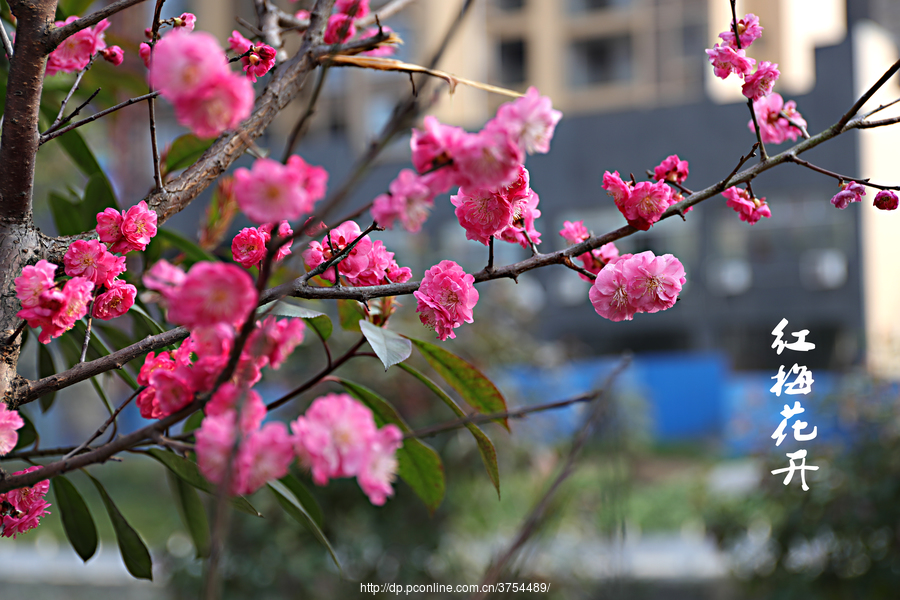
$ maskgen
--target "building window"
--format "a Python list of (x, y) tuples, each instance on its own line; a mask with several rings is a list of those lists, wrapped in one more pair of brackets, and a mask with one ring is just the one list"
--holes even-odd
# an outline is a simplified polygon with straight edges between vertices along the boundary
[(570, 81), (573, 86), (578, 87), (625, 81), (632, 79), (632, 61), (631, 38), (627, 35), (622, 36), (587, 39), (573, 42), (570, 47)]
[(499, 42), (499, 80), (502, 85), (517, 85), (526, 82), (526, 49), (524, 40), (518, 39), (516, 40), (508, 40)]
[(506, 11), (513, 11), (523, 9), (525, 5), (525, 0), (493, 0), (494, 5), (501, 10)]
[(625, 7), (631, 4), (631, 0), (569, 0), (569, 7), (571, 12), (576, 13), (585, 12), (609, 8)]

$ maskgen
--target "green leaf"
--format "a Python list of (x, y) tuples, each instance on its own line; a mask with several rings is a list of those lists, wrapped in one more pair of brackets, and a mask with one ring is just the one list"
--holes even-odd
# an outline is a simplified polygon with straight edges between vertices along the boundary
[(174, 140), (167, 154), (165, 165), (166, 171), (170, 173), (176, 170), (187, 168), (191, 165), (212, 145), (213, 139), (200, 139), (192, 134), (185, 134)]
[(340, 299), (337, 300), (339, 319), (341, 327), (346, 330), (351, 331), (360, 331), (359, 321), (365, 317), (358, 301), (352, 300)]
[[(94, 219), (96, 214), (102, 212), (107, 208), (119, 209), (113, 188), (106, 176), (103, 172), (99, 172), (92, 175), (89, 179), (84, 191), (83, 200), (80, 207), (83, 217), (86, 215)], [(88, 230), (97, 226), (94, 220), (93, 227), (89, 227)]]
[[(429, 364), (452, 388), (456, 390), (469, 405), (479, 412), (486, 414), (507, 411), (507, 405), (505, 399), (495, 385), (476, 368), (461, 358), (435, 345), (408, 337)], [(508, 420), (504, 419), (496, 420), (509, 431)]]
[[(476, 442), (486, 470), (500, 498), (500, 481), (496, 450), (490, 438), (474, 423), (466, 423), (465, 427), (471, 432)], [(432, 380), (422, 373), (407, 364), (400, 364), (399, 367), (412, 375), (434, 392), (458, 417), (463, 418), (466, 414), (449, 395)]]
[[(445, 491), (445, 478), (443, 464), (438, 454), (430, 447), (416, 438), (407, 438), (397, 453), (399, 475), (417, 494), (432, 514), (442, 502)], [(412, 430), (388, 402), (367, 388), (346, 380), (338, 379), (348, 392), (372, 410), (376, 423), (380, 427), (389, 423), (398, 426), (405, 434)]]
[(289, 474), (279, 480), (283, 484), (294, 494), (313, 520), (320, 528), (324, 526), (324, 514), (318, 502), (306, 486), (301, 481), (291, 474)]
[[(86, 176), (90, 177), (97, 173), (102, 173), (102, 169), (81, 135), (77, 130), (72, 130), (54, 139), (59, 141), (64, 150), (72, 159), (76, 165)], [(49, 112), (51, 120), (55, 117), (55, 113)]]
[(189, 433), (199, 429), (202, 424), (203, 419), (204, 415), (202, 411), (197, 411), (185, 420), (182, 429), (182, 433)]
[(282, 299), (259, 307), (259, 314), (263, 314), (269, 311), (275, 315), (296, 318), (302, 318), (308, 325), (314, 329), (323, 340), (327, 340), (331, 335), (333, 330), (333, 326), (330, 318), (323, 313), (309, 309), (305, 307), (290, 303)]
[[(38, 342), (38, 371), (40, 379), (54, 375), (57, 371), (51, 353), (45, 344)], [(52, 405), (56, 395), (55, 391), (42, 395), (39, 400), (40, 406), (42, 412), (47, 412)]]
[(176, 500), (176, 504), (183, 523), (191, 536), (196, 550), (196, 558), (204, 558), (209, 555), (210, 545), (210, 532), (207, 514), (199, 495), (195, 489), (169, 470), (168, 475), (169, 483)]
[[(201, 474), (196, 463), (181, 457), (172, 452), (168, 452), (153, 447), (146, 452), (167, 467), (176, 475), (194, 487), (212, 495), (217, 495), (217, 488)], [(251, 515), (259, 517), (263, 516), (242, 496), (229, 497), (229, 502), (234, 508)]]
[(24, 423), (23, 427), (18, 430), (18, 440), (14, 450), (22, 450), (34, 444), (38, 438), (37, 432), (33, 423), (27, 415), (25, 411), (20, 407), (18, 410), (20, 417), (23, 419)]
[(61, 236), (68, 235), (74, 235), (86, 231), (86, 227), (84, 227), (83, 214), (77, 204), (70, 201), (60, 194), (52, 191), (48, 195), (50, 208), (57, 231)]
[(342, 567), (334, 550), (330, 543), (318, 525), (304, 506), (291, 490), (280, 480), (273, 480), (267, 484), (284, 510), (295, 520), (306, 528), (327, 549), (336, 565), (343, 575)]
[(57, 9), (64, 11), (65, 15), (63, 19), (71, 15), (84, 15), (85, 12), (95, 0), (61, 0)]
[(148, 323), (152, 325), (152, 327), (156, 329), (158, 333), (165, 333), (165, 329), (142, 308), (135, 303), (132, 306), (130, 310), (140, 316)]
[(173, 246), (185, 254), (190, 261), (195, 262), (210, 261), (215, 263), (218, 259), (208, 252), (199, 247), (197, 244), (178, 234), (166, 229), (158, 228), (156, 237), (161, 241), (164, 241)]
[(136, 578), (152, 580), (152, 560), (144, 542), (123, 516), (106, 491), (102, 484), (92, 476), (88, 474), (100, 494), (111, 520), (115, 533), (124, 564), (131, 575)]
[(330, 337), (333, 331), (333, 325), (331, 320), (328, 316), (323, 314), (323, 315), (311, 318), (304, 319), (309, 326), (316, 331), (323, 341), (327, 341)]
[(57, 507), (60, 514), (65, 534), (73, 548), (82, 560), (86, 562), (95, 554), (98, 543), (98, 536), (95, 523), (88, 507), (75, 486), (64, 475), (58, 475), (50, 481), (56, 500)]
[(92, 327), (96, 331), (100, 331), (106, 340), (108, 340), (114, 348), (121, 349), (131, 345), (135, 342), (124, 330), (120, 328), (98, 319), (94, 319)]
[(392, 365), (400, 363), (411, 355), (411, 344), (409, 340), (390, 330), (375, 325), (367, 321), (360, 320), (358, 324), (363, 334), (376, 354), (384, 365), (386, 372)]

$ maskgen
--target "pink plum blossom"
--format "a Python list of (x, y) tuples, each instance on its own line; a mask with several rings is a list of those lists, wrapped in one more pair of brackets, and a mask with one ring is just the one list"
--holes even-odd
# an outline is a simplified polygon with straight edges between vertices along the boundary
[(668, 181), (678, 183), (683, 183), (686, 179), (689, 173), (688, 162), (680, 159), (677, 155), (669, 155), (661, 164), (654, 168), (654, 179), (657, 181)]
[[(361, 235), (361, 231), (357, 223), (353, 221), (346, 221), (339, 226), (331, 230), (322, 242), (312, 241), (308, 249), (302, 254), (307, 268), (311, 270), (330, 260)], [(352, 279), (357, 277), (369, 266), (369, 254), (373, 246), (373, 241), (366, 235), (355, 245), (347, 256), (340, 262), (338, 267), (340, 274)], [(321, 276), (327, 280), (334, 283), (334, 268), (330, 268)]]
[(124, 53), (121, 47), (117, 46), (110, 46), (99, 51), (100, 55), (108, 62), (109, 62), (115, 66), (121, 65), (124, 59)]
[[(282, 260), (292, 253), (291, 249), (293, 241), (290, 241), (280, 246), (275, 256), (275, 262), (283, 261)], [(282, 239), (287, 238), (294, 233), (288, 222), (283, 219), (278, 225), (277, 236)], [(267, 245), (272, 238), (271, 233), (276, 223), (267, 223), (259, 226), (259, 231), (263, 236)]]
[(589, 292), (589, 298), (596, 312), (601, 316), (615, 322), (625, 320), (632, 320), (637, 311), (630, 300), (628, 292), (629, 282), (621, 268), (617, 268), (615, 264), (607, 264), (598, 274)]
[[(2, 516), (2, 536), (16, 538), (18, 534), (24, 533), (38, 526), (41, 518), (50, 512), (46, 510), (51, 505), (44, 499), (49, 489), (49, 480), (43, 480), (31, 486), (19, 488), (0, 495), (0, 502), (6, 502), (13, 508)], [(20, 475), (32, 472), (41, 468), (40, 466), (33, 466), (12, 474)]]
[(624, 208), (626, 203), (629, 199), (633, 190), (632, 185), (622, 180), (617, 170), (612, 174), (606, 171), (603, 176), (602, 188), (606, 190), (608, 195), (613, 198), (616, 206), (624, 213)]
[(301, 215), (312, 211), (314, 201), (304, 187), (301, 173), (289, 165), (284, 165), (272, 159), (260, 158), (255, 161), (251, 170), (240, 168), (234, 172), (234, 195), (239, 207), (250, 219), (259, 223), (277, 222), (284, 219), (293, 220)]
[[(774, 93), (768, 96), (757, 99), (753, 104), (757, 122), (760, 128), (760, 136), (764, 144), (780, 144), (787, 139), (794, 141), (800, 136), (801, 130), (794, 126), (785, 118), (781, 115), (782, 111), (799, 125), (805, 127), (807, 123), (796, 109), (796, 103), (792, 101), (785, 102), (780, 94)], [(748, 128), (755, 133), (754, 125), (752, 118), (748, 123)]]
[[(73, 34), (61, 42), (59, 46), (50, 53), (47, 61), (46, 76), (51, 76), (59, 72), (76, 72), (87, 66), (92, 56), (106, 47), (104, 31), (109, 27), (110, 23), (107, 19), (103, 19), (93, 27), (83, 29)], [(54, 25), (58, 28), (78, 20), (78, 16), (72, 15), (64, 21), (57, 21)]]
[(17, 430), (24, 426), (24, 421), (16, 410), (10, 410), (5, 402), (0, 402), (0, 456), (4, 455), (11, 451), (16, 445), (18, 441), (18, 435)]
[(237, 409), (240, 402), (240, 418), (241, 430), (245, 435), (258, 429), (265, 418), (267, 410), (258, 392), (235, 385), (229, 382), (222, 385), (205, 406), (205, 413), (209, 416), (218, 416)]
[(181, 98), (174, 102), (176, 119), (182, 125), (188, 128), (200, 138), (213, 138), (227, 130), (235, 128), (250, 115), (255, 96), (252, 85), (248, 79), (227, 71), (199, 88), (196, 93)]
[(190, 329), (222, 323), (240, 325), (256, 307), (258, 296), (251, 277), (245, 271), (234, 265), (221, 263), (201, 262), (194, 265), (188, 272), (183, 284), (175, 290), (170, 302), (168, 316), (170, 321), (186, 326)]
[(229, 39), (229, 47), (238, 55), (243, 55), (249, 52), (249, 56), (242, 56), (241, 60), (244, 71), (249, 79), (253, 82), (273, 68), (275, 64), (276, 52), (273, 48), (265, 44), (254, 45), (251, 41), (245, 38), (235, 29)]
[(779, 78), (780, 73), (777, 68), (779, 65), (764, 61), (758, 65), (757, 70), (753, 73), (745, 76), (742, 88), (742, 92), (744, 96), (754, 101), (771, 94), (775, 81)]
[(149, 78), (152, 85), (168, 100), (174, 104), (183, 99), (203, 94), (204, 90), (231, 74), (223, 50), (214, 36), (204, 32), (189, 33), (181, 29), (176, 29), (156, 43), (152, 55)]
[(460, 224), (466, 230), (466, 239), (474, 240), (487, 245), (491, 236), (497, 235), (502, 231), (511, 226), (515, 212), (513, 205), (506, 196), (491, 191), (485, 188), (460, 188), (459, 193), (451, 197), (451, 203), (456, 207), (455, 214)]
[(396, 451), (403, 445), (401, 429), (394, 425), (385, 425), (374, 434), (370, 444), (368, 460), (364, 464), (357, 476), (358, 483), (373, 505), (382, 506), (387, 498), (393, 495), (393, 489), (392, 484), (396, 477), (398, 466)]
[(109, 287), (114, 279), (125, 270), (125, 258), (108, 252), (105, 245), (96, 240), (76, 240), (69, 247), (64, 256), (65, 271), (67, 275), (84, 277), (92, 282), (95, 287), (105, 286)]
[(590, 235), (588, 231), (584, 225), (583, 221), (569, 222), (571, 221), (564, 221), (564, 227), (559, 233), (569, 244), (574, 245), (589, 239)]
[(269, 365), (274, 369), (278, 369), (297, 346), (303, 341), (305, 328), (304, 320), (298, 318), (278, 320), (273, 316), (269, 316), (263, 321), (257, 323), (257, 327), (251, 335), (248, 341), (247, 346), (255, 356), (266, 358)]
[[(751, 13), (749, 13), (737, 22), (737, 29), (740, 41), (740, 47), (744, 49), (748, 48), (755, 40), (761, 37), (763, 28), (759, 24), (759, 17)], [(729, 30), (719, 34), (724, 43), (733, 48), (737, 48), (733, 28), (729, 28)]]
[(395, 219), (399, 219), (406, 230), (412, 233), (418, 232), (427, 218), (433, 203), (434, 194), (423, 178), (410, 169), (403, 169), (389, 187), (390, 193), (378, 196), (374, 201), (371, 211), (373, 218), (382, 226), (392, 230)]
[(866, 195), (865, 186), (853, 181), (840, 184), (841, 190), (831, 199), (831, 203), (837, 208), (842, 210), (848, 207), (850, 203), (857, 202), (861, 202), (862, 196)]
[(528, 187), (528, 177), (527, 170), (520, 166), (520, 171), (524, 173), (525, 188), (520, 192), (509, 193), (510, 188), (504, 188), (500, 193), (507, 193), (511, 199), (514, 213), (512, 223), (497, 235), (497, 239), (512, 243), (517, 243), (527, 250), (531, 248), (531, 243), (539, 246), (541, 234), (535, 229), (535, 220), (541, 216), (541, 212), (537, 207), (539, 203), (539, 196)]
[(713, 64), (715, 76), (725, 80), (731, 73), (735, 73), (741, 77), (748, 76), (755, 63), (754, 59), (745, 56), (745, 50), (737, 50), (729, 46), (721, 46), (715, 43), (714, 48), (705, 50), (709, 57), (709, 61)]
[(24, 308), (33, 308), (39, 305), (39, 299), (42, 293), (54, 289), (54, 273), (58, 266), (42, 259), (33, 266), (24, 267), (21, 275), (14, 280), (17, 297)]
[(387, 250), (381, 240), (375, 240), (368, 254), (368, 266), (357, 275), (348, 279), (353, 286), (369, 286), (393, 283), (402, 283), (411, 279), (412, 274), (410, 269), (406, 267), (400, 267), (394, 258), (394, 253)]
[(264, 237), (257, 228), (244, 228), (234, 237), (231, 248), (232, 250), (233, 259), (247, 269), (257, 265), (262, 261), (266, 254), (266, 241)]
[(622, 262), (622, 270), (629, 282), (628, 294), (629, 300), (639, 312), (653, 313), (670, 308), (674, 305), (681, 290), (686, 280), (683, 266), (671, 253), (656, 257), (650, 250), (636, 255)]
[(637, 229), (646, 231), (658, 220), (662, 214), (672, 203), (672, 192), (670, 187), (663, 182), (652, 183), (642, 182), (636, 185), (623, 205), (619, 207), (629, 224)]
[(323, 167), (310, 165), (301, 157), (296, 155), (291, 155), (286, 164), (288, 168), (299, 174), (301, 182), (301, 187), (306, 191), (310, 203), (314, 203), (323, 198), (326, 193), (328, 177), (328, 173)]
[(142, 280), (144, 286), (148, 289), (158, 292), (166, 302), (170, 302), (175, 293), (184, 282), (186, 278), (186, 274), (181, 268), (170, 264), (167, 260), (162, 259), (156, 263), (143, 275)]
[(519, 167), (524, 161), (525, 155), (517, 140), (496, 121), (489, 121), (481, 131), (475, 134), (466, 134), (459, 145), (453, 151), (453, 161), (458, 171), (459, 185), (471, 188), (495, 189), (507, 185), (516, 179)]
[(499, 107), (495, 120), (500, 125), (515, 139), (528, 154), (540, 153), (544, 154), (548, 152), (555, 128), (562, 116), (561, 112), (553, 109), (551, 99), (545, 96), (541, 96), (535, 87), (529, 87), (525, 95), (512, 102), (506, 103)]
[(150, 209), (144, 200), (124, 211), (121, 227), (121, 234), (132, 250), (143, 251), (157, 232), (157, 214)]
[(631, 320), (635, 314), (642, 312), (652, 313), (672, 308), (686, 280), (683, 266), (677, 258), (669, 254), (657, 257), (652, 252), (648, 251), (635, 255), (624, 255), (612, 260), (599, 272), (589, 293), (590, 300), (598, 314), (612, 321)]
[(175, 28), (182, 29), (187, 32), (191, 32), (194, 30), (196, 22), (196, 18), (195, 14), (184, 12), (180, 16), (173, 19), (173, 24)]
[(324, 35), (324, 42), (327, 44), (342, 44), (355, 36), (356, 30), (352, 18), (346, 14), (340, 13), (330, 15)]
[(157, 405), (161, 416), (167, 416), (187, 406), (192, 400), (194, 391), (189, 375), (190, 371), (185, 367), (177, 367), (173, 369), (157, 369), (152, 372), (149, 378), (149, 383), (155, 391), (154, 401)]
[(258, 430), (249, 434), (242, 444), (236, 461), (237, 475), (235, 486), (235, 494), (251, 494), (271, 480), (278, 479), (286, 475), (294, 456), (292, 441), (284, 424), (279, 422), (270, 422)]
[(351, 16), (355, 19), (360, 19), (365, 17), (370, 13), (369, 0), (336, 0), (334, 7), (337, 12)]
[(771, 218), (771, 211), (764, 198), (758, 198), (752, 197), (747, 190), (736, 187), (730, 187), (721, 194), (727, 198), (726, 205), (738, 212), (740, 219), (753, 225), (763, 217), (767, 218)]
[(458, 167), (453, 162), (468, 134), (461, 128), (441, 124), (434, 116), (426, 116), (423, 123), (424, 129), (413, 129), (411, 138), (412, 162), (416, 170), (426, 178), (427, 183), (435, 194), (441, 194), (449, 191), (455, 185), (459, 185), (460, 177)]
[(152, 50), (151, 46), (147, 42), (142, 42), (139, 46), (139, 55), (144, 64), (149, 70), (151, 57)]
[(874, 202), (874, 206), (879, 209), (888, 211), (897, 209), (900, 204), (900, 199), (895, 191), (881, 190), (876, 195)]
[(102, 320), (109, 320), (123, 315), (133, 306), (137, 293), (136, 287), (121, 280), (115, 280), (106, 292), (98, 295), (95, 300), (93, 310), (93, 316)]
[(445, 260), (427, 270), (418, 290), (413, 293), (418, 302), (416, 310), (422, 323), (435, 331), (440, 339), (455, 338), (453, 330), (464, 322), (473, 323), (473, 309), (480, 297), (474, 286), (474, 276), (465, 273), (456, 262)]
[(86, 314), (94, 284), (90, 281), (82, 277), (74, 277), (66, 282), (62, 290), (56, 287), (49, 288), (39, 294), (37, 303), (33, 306), (24, 308), (17, 313), (19, 317), (25, 319), (30, 327), (34, 328), (41, 327), (41, 332), (38, 339), (42, 343), (46, 344), (74, 326), (75, 322)]

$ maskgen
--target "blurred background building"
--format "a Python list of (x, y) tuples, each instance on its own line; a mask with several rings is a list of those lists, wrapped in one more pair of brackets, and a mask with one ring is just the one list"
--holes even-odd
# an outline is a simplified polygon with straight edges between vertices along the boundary
[[(735, 79), (716, 80), (704, 53), (731, 19), (727, 0), (489, 0), (477, 3), (440, 66), (449, 72), (522, 91), (533, 84), (564, 113), (549, 155), (529, 158), (532, 186), (541, 195), (543, 249), (559, 249), (564, 243), (557, 233), (564, 220), (581, 220), (598, 235), (625, 223), (600, 184), (605, 169), (638, 177), (674, 152), (692, 165), (687, 187), (700, 190), (727, 174), (753, 143), (748, 112)], [(783, 166), (756, 179), (753, 191), (768, 200), (774, 216), (752, 227), (738, 220), (721, 198), (705, 202), (684, 222), (670, 220), (618, 243), (620, 250), (673, 253), (684, 262), (689, 280), (678, 306), (663, 314), (637, 317), (633, 322), (612, 323), (596, 318), (587, 298), (587, 285), (562, 267), (523, 277), (523, 302), (542, 309), (533, 326), (540, 336), (566, 340), (597, 355), (621, 351), (719, 351), (735, 369), (776, 369), (780, 359), (770, 348), (770, 332), (781, 318), (789, 318), (791, 330), (809, 329), (817, 348), (805, 357), (809, 368), (843, 370), (862, 363), (874, 374), (900, 376), (900, 320), (894, 318), (899, 279), (891, 276), (898, 216), (858, 205), (839, 212), (828, 201), (837, 190), (836, 182), (796, 166)], [(758, 14), (765, 31), (748, 54), (778, 64), (782, 74), (775, 91), (796, 102), (814, 134), (832, 124), (897, 56), (892, 32), (900, 22), (900, 8), (886, 0), (748, 0), (738, 3), (738, 14)], [(362, 151), (389, 118), (395, 102), (410, 92), (404, 76), (334, 69), (301, 153), (328, 167), (337, 182), (349, 159)], [(893, 134), (882, 130), (848, 134), (804, 155), (814, 163), (843, 174), (893, 183)], [(424, 64), (461, 3), (420, 0), (390, 21), (406, 42), (399, 57)], [(429, 258), (463, 254), (470, 269), (483, 267), (487, 253), (456, 226), (446, 198), (438, 198), (425, 243)], [(442, 121), (477, 129), (506, 98), (460, 86), (452, 96), (444, 95), (434, 112)], [(354, 199), (360, 205), (383, 191), (396, 170), (409, 165), (405, 140), (395, 144)], [(193, 4), (201, 23), (223, 35), (235, 25), (220, 0), (199, 0)], [(501, 257), (515, 261), (525, 255), (505, 247)], [(900, 88), (891, 83), (880, 97), (893, 98)], [(293, 115), (287, 114), (279, 130), (288, 132)], [(249, 10), (242, 2), (233, 2), (238, 13)]]

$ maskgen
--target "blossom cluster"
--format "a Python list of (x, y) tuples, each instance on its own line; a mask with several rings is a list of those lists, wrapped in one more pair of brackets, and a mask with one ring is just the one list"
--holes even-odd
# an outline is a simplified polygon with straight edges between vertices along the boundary
[[(322, 241), (311, 241), (307, 250), (303, 252), (303, 258), (308, 269), (312, 270), (329, 261), (343, 252), (345, 248), (359, 238), (358, 242), (337, 265), (337, 270), (352, 286), (369, 286), (393, 283), (402, 283), (411, 280), (412, 273), (408, 267), (400, 267), (394, 259), (394, 253), (388, 251), (381, 240), (372, 241), (368, 235), (361, 237), (362, 232), (357, 223), (353, 221), (346, 221), (329, 232)], [(335, 283), (335, 268), (330, 268), (320, 275), (328, 281)]]
[(529, 172), (519, 164), (517, 178), (508, 185), (498, 188), (474, 188), (460, 187), (458, 194), (451, 197), (451, 203), (456, 207), (455, 214), (461, 226), (465, 229), (467, 238), (488, 245), (491, 237), (514, 243), (520, 243), (525, 249), (529, 248), (528, 238), (535, 244), (540, 244), (540, 234), (534, 227), (534, 222), (541, 214), (537, 207), (539, 200), (538, 195), (529, 188)]
[(721, 194), (727, 198), (726, 205), (735, 210), (739, 215), (741, 220), (747, 222), (752, 225), (756, 223), (763, 217), (770, 218), (771, 212), (765, 198), (757, 198), (752, 196), (747, 190), (736, 187), (730, 187)]
[(230, 71), (224, 52), (215, 37), (203, 32), (188, 32), (186, 27), (179, 27), (158, 41), (153, 48), (149, 63), (149, 79), (152, 87), (160, 91), (161, 95), (174, 105), (176, 119), (199, 137), (210, 138), (235, 127), (250, 114), (254, 98), (253, 86), (249, 80)]
[[(356, 37), (358, 32), (358, 20), (363, 19), (370, 14), (369, 0), (337, 0), (334, 5), (334, 13), (330, 15), (324, 34), (324, 41), (328, 44), (342, 44)], [(382, 45), (376, 48), (360, 53), (365, 56), (391, 56), (397, 49), (392, 45)], [(368, 27), (359, 34), (358, 39), (363, 40), (373, 37), (381, 31), (391, 33), (391, 29), (385, 26), (377, 27)], [(299, 20), (308, 21), (310, 17), (310, 11), (303, 9), (296, 12), (294, 16)]]
[(315, 203), (325, 195), (328, 174), (322, 167), (308, 165), (300, 156), (292, 155), (285, 164), (268, 158), (258, 158), (250, 169), (240, 168), (234, 172), (233, 193), (238, 206), (252, 221), (263, 224), (295, 219), (303, 214), (311, 212)]
[(241, 57), (244, 72), (252, 82), (256, 82), (258, 77), (263, 76), (275, 66), (276, 52), (274, 48), (265, 44), (255, 44), (241, 35), (238, 31), (234, 30), (228, 40), (231, 50)]
[[(110, 25), (109, 19), (103, 19), (94, 26), (80, 30), (64, 40), (52, 51), (48, 57), (45, 76), (51, 76), (61, 72), (65, 73), (76, 72), (88, 66), (94, 56), (98, 54), (106, 60), (116, 66), (120, 65), (124, 58), (123, 50), (118, 46), (107, 47), (105, 40), (105, 31)], [(62, 21), (54, 22), (57, 29), (78, 20), (78, 16), (73, 15)]]
[(627, 254), (611, 259), (599, 272), (589, 293), (590, 301), (599, 315), (612, 321), (632, 320), (635, 314), (644, 312), (653, 313), (670, 308), (674, 305), (685, 282), (685, 273), (682, 263), (671, 254), (656, 256), (650, 250), (635, 255)]
[(361, 488), (373, 504), (381, 505), (394, 493), (391, 485), (398, 467), (395, 453), (402, 445), (402, 433), (396, 425), (389, 424), (380, 428), (376, 427), (372, 411), (346, 394), (336, 394), (332, 393), (316, 399), (303, 415), (291, 424), (294, 448), (302, 464), (310, 469), (316, 485), (325, 485), (329, 479), (343, 477), (356, 477)]
[[(714, 48), (705, 50), (713, 66), (715, 75), (724, 80), (734, 72), (745, 81), (741, 90), (744, 96), (754, 101), (771, 94), (774, 83), (780, 75), (776, 64), (765, 61), (760, 62), (755, 72), (751, 70), (757, 61), (746, 56), (746, 49), (762, 35), (762, 28), (759, 24), (759, 18), (752, 14), (747, 14), (727, 31), (718, 35), (723, 41), (722, 45), (715, 44)], [(738, 31), (738, 38), (735, 37), (734, 29)]]
[(143, 201), (121, 213), (112, 207), (97, 214), (97, 232), (100, 240), (75, 240), (66, 250), (63, 259), (65, 274), (71, 278), (60, 286), (55, 280), (56, 265), (41, 259), (37, 264), (24, 267), (21, 275), (14, 280), (17, 296), (23, 308), (16, 315), (26, 320), (30, 328), (40, 327), (39, 341), (46, 344), (74, 326), (77, 321), (86, 315), (89, 306), (93, 300), (92, 317), (108, 320), (124, 315), (133, 305), (137, 294), (136, 287), (118, 278), (126, 269), (125, 257), (114, 253), (124, 254), (133, 250), (144, 250), (157, 232), (157, 216)]
[[(50, 512), (46, 509), (51, 505), (44, 499), (49, 489), (49, 480), (43, 480), (29, 487), (18, 488), (0, 495), (0, 517), (2, 517), (2, 527), (0, 527), (0, 536), (16, 538), (18, 534), (24, 533), (38, 526), (41, 518)], [(42, 467), (33, 466), (12, 474), (19, 475), (26, 474)]]
[(430, 329), (434, 330), (442, 341), (455, 338), (453, 330), (464, 322), (473, 323), (473, 309), (479, 298), (479, 294), (474, 288), (474, 276), (466, 273), (456, 262), (445, 260), (427, 270), (418, 290), (413, 293), (417, 303), (417, 310), (421, 322)]

